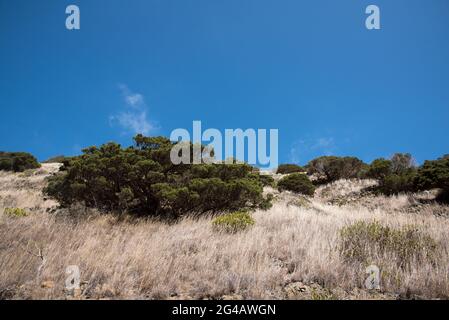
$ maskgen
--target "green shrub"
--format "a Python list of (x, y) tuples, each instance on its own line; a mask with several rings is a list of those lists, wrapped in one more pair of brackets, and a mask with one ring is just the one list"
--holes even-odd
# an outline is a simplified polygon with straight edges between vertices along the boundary
[(377, 190), (386, 195), (390, 195), (409, 192), (413, 192), (415, 189), (414, 180), (416, 175), (412, 172), (408, 173), (398, 174), (391, 174), (383, 178), (379, 183)]
[(77, 202), (106, 211), (119, 211), (143, 215), (155, 215), (175, 218), (188, 213), (201, 213), (213, 211), (229, 211), (247, 208), (255, 208), (268, 201), (262, 197), (263, 187), (258, 174), (248, 164), (184, 164), (174, 165), (170, 160), (170, 153), (173, 143), (165, 137), (146, 137), (139, 135), (134, 138), (135, 145), (125, 149), (114, 143), (109, 143), (102, 146), (84, 149), (82, 155), (65, 160), (60, 174), (50, 178), (45, 193), (56, 199), (65, 207)]
[(0, 170), (18, 172), (22, 172), (28, 169), (33, 169), (41, 167), (35, 157), (28, 153), (22, 152), (0, 152)]
[(305, 169), (298, 165), (294, 164), (281, 164), (277, 169), (276, 173), (279, 174), (287, 174), (306, 171)]
[(213, 226), (216, 231), (223, 231), (229, 233), (235, 233), (239, 231), (242, 231), (246, 229), (255, 224), (255, 222), (249, 212), (243, 211), (238, 211), (236, 212), (230, 213), (220, 216), (216, 218), (212, 221)]
[(264, 174), (260, 174), (258, 177), (260, 181), (264, 187), (266, 186), (275, 187), (275, 181), (272, 176)]
[(368, 178), (377, 179), (382, 179), (391, 174), (392, 172), (392, 165), (391, 160), (389, 160), (382, 158), (378, 158), (380, 159), (375, 159), (370, 165), (367, 171), (366, 175)]
[(362, 163), (359, 170), (354, 178), (361, 179), (365, 179), (369, 178), (368, 174), (370, 167), (370, 165), (365, 163)]
[(431, 161), (425, 161), (423, 165), (418, 169), (416, 178), (415, 183), (418, 189), (423, 190), (435, 188), (449, 189), (449, 158), (445, 157), (439, 159)]
[(264, 211), (271, 209), (273, 205), (272, 202), (273, 198), (274, 198), (273, 194), (269, 193), (264, 200), (260, 203), (259, 208), (262, 210), (266, 210)]
[(4, 214), (8, 216), (17, 217), (23, 217), (28, 216), (28, 212), (25, 210), (21, 208), (5, 208), (4, 210)]
[(314, 195), (315, 188), (313, 184), (307, 176), (306, 174), (294, 173), (282, 178), (278, 183), (278, 187), (280, 191), (286, 190), (306, 195)]
[(449, 203), (449, 156), (447, 154), (441, 158), (431, 161), (425, 161), (423, 165), (418, 169), (414, 182), (417, 190), (426, 190), (434, 188), (438, 188), (442, 189), (436, 200), (445, 203)]
[(367, 177), (377, 179), (379, 180), (379, 186), (376, 188), (378, 192), (388, 195), (397, 194), (405, 192), (412, 192), (416, 190), (415, 182), (416, 170), (412, 156), (408, 154), (397, 153), (392, 156), (391, 160), (387, 160), (382, 158), (377, 159), (372, 162), (367, 172)]
[(341, 179), (357, 178), (365, 167), (365, 163), (357, 158), (352, 157), (323, 156), (310, 161), (307, 166), (307, 171), (309, 175), (317, 175), (319, 179), (316, 181), (319, 183), (327, 183)]
[(353, 261), (367, 264), (376, 263), (379, 257), (384, 256), (395, 259), (398, 267), (407, 267), (412, 261), (425, 262), (427, 261), (434, 262), (437, 257), (438, 251), (437, 242), (429, 236), (422, 233), (416, 226), (406, 226), (399, 229), (394, 229), (383, 225), (376, 221), (370, 222), (360, 221), (340, 229), (340, 248), (342, 256), (349, 262)]

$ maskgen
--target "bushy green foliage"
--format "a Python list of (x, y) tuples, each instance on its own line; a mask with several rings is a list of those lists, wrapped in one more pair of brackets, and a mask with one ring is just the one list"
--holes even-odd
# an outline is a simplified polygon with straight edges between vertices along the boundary
[(379, 158), (374, 160), (373, 161), (370, 165), (367, 171), (366, 175), (368, 178), (377, 179), (383, 179), (387, 176), (391, 174), (392, 174), (392, 164), (391, 160), (388, 160), (383, 158)]
[(305, 169), (298, 165), (294, 164), (282, 164), (278, 166), (276, 173), (279, 174), (287, 174), (306, 171)]
[(380, 192), (387, 195), (396, 194), (404, 192), (412, 192), (420, 190), (426, 190), (434, 188), (438, 188), (442, 189), (436, 200), (443, 202), (449, 202), (449, 156), (446, 155), (436, 160), (430, 161), (425, 161), (421, 167), (416, 168), (415, 163), (411, 155), (407, 153), (397, 153), (392, 156), (391, 160), (380, 158), (373, 161), (367, 170), (366, 177), (379, 180), (379, 185), (376, 189)]
[(326, 183), (338, 180), (339, 179), (346, 179), (355, 178), (359, 177), (361, 171), (365, 168), (363, 161), (355, 157), (345, 157), (327, 156), (323, 156), (310, 161), (307, 166), (307, 170), (309, 175), (315, 174), (319, 178), (318, 183)]
[(15, 217), (23, 217), (28, 216), (28, 212), (25, 210), (21, 208), (5, 208), (4, 210), (4, 214), (8, 216)]
[(427, 189), (436, 188), (449, 189), (449, 158), (444, 158), (444, 157), (437, 160), (429, 161), (425, 161), (423, 165), (418, 169), (416, 180), (415, 182), (418, 189), (424, 190)]
[(435, 188), (441, 188), (442, 190), (437, 199), (442, 202), (449, 202), (449, 157), (447, 155), (439, 159), (431, 161), (427, 161), (419, 168), (414, 182), (418, 190), (423, 190)]
[(438, 253), (438, 247), (437, 242), (428, 235), (424, 234), (416, 226), (406, 226), (399, 229), (395, 229), (383, 225), (376, 221), (370, 222), (360, 221), (345, 227), (340, 230), (340, 245), (341, 253), (347, 261), (354, 261), (367, 264), (374, 263), (383, 255), (387, 255), (390, 259), (395, 259), (398, 267), (407, 267), (415, 258), (417, 261), (428, 262), (436, 261)]
[(0, 170), (18, 172), (22, 172), (28, 169), (33, 169), (41, 167), (35, 157), (28, 153), (22, 152), (0, 152)]
[(379, 180), (379, 185), (376, 190), (387, 195), (396, 194), (406, 192), (413, 192), (416, 188), (415, 184), (416, 170), (413, 159), (410, 154), (396, 153), (389, 160), (382, 158), (377, 159), (372, 162), (367, 171), (367, 177)]
[(414, 182), (415, 176), (415, 172), (407, 172), (409, 173), (395, 174), (391, 174), (387, 176), (380, 180), (377, 190), (386, 195), (391, 195), (395, 194), (411, 192), (415, 191), (415, 186)]
[(272, 176), (264, 174), (260, 174), (259, 176), (258, 174), (258, 178), (264, 187), (267, 186), (274, 187), (275, 185), (275, 181)]
[(266, 196), (263, 200), (259, 205), (259, 208), (262, 210), (268, 210), (273, 207), (272, 201), (274, 197), (273, 194), (270, 193), (266, 195)]
[(218, 231), (223, 231), (229, 233), (235, 233), (239, 231), (242, 231), (246, 229), (255, 224), (255, 222), (250, 213), (243, 211), (236, 211), (238, 212), (229, 213), (215, 218), (212, 222), (214, 229)]
[(369, 178), (368, 176), (369, 168), (370, 170), (370, 165), (363, 162), (355, 177), (352, 178), (363, 179)]
[(77, 202), (83, 202), (86, 206), (111, 211), (124, 211), (138, 214), (177, 217), (187, 213), (202, 213), (210, 211), (224, 211), (258, 207), (264, 200), (262, 195), (263, 187), (258, 175), (248, 164), (184, 164), (174, 165), (170, 160), (170, 153), (173, 143), (165, 137), (146, 137), (139, 135), (134, 138), (135, 145), (125, 149), (114, 143), (109, 143), (99, 147), (91, 147), (83, 150), (83, 155), (66, 160), (61, 169), (64, 173), (51, 178), (45, 192), (59, 201), (62, 205), (67, 206)]
[(298, 173), (294, 173), (282, 178), (278, 183), (278, 187), (280, 191), (286, 190), (306, 195), (314, 195), (315, 188), (313, 184), (307, 176), (306, 174)]

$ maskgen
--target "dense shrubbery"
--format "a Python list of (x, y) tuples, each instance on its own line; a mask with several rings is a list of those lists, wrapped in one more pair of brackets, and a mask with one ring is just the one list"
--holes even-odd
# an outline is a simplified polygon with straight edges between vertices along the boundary
[(22, 152), (0, 152), (0, 170), (19, 172), (25, 171), (25, 170), (38, 168), (41, 166), (38, 162), (35, 157), (28, 153)]
[(419, 231), (418, 228), (411, 226), (406, 226), (399, 229), (394, 229), (383, 225), (376, 221), (369, 223), (361, 221), (340, 229), (340, 246), (341, 252), (344, 258), (349, 261), (354, 261), (366, 264), (375, 263), (383, 254), (396, 260), (398, 267), (406, 267), (413, 261), (429, 262), (430, 261), (434, 262), (438, 254), (436, 241), (429, 236)]
[(229, 233), (235, 233), (239, 231), (242, 231), (252, 226), (255, 222), (249, 212), (243, 211), (239, 211), (230, 213), (220, 216), (216, 218), (212, 221), (214, 229), (218, 231), (223, 231)]
[(376, 190), (386, 195), (397, 194), (403, 192), (413, 192), (423, 190), (428, 190), (434, 188), (440, 188), (441, 192), (437, 197), (436, 201), (445, 202), (449, 202), (449, 155), (446, 155), (436, 160), (430, 161), (425, 161), (421, 167), (416, 168), (415, 163), (411, 155), (407, 153), (395, 153), (390, 160), (381, 158), (374, 160), (369, 167), (366, 173), (366, 177), (379, 180), (379, 185)]
[(411, 192), (415, 191), (415, 187), (414, 180), (416, 176), (415, 171), (399, 174), (391, 174), (387, 176), (380, 180), (377, 190), (386, 195), (391, 195), (395, 194)]
[(359, 177), (361, 173), (365, 168), (366, 165), (359, 159), (355, 157), (345, 157), (327, 156), (323, 156), (310, 161), (307, 166), (307, 171), (309, 175), (316, 175), (318, 178), (317, 183), (327, 183), (341, 179), (346, 179), (355, 178)]
[(438, 197), (438, 200), (445, 202), (449, 202), (449, 156), (447, 154), (441, 158), (433, 161), (425, 161), (423, 165), (419, 168), (414, 182), (417, 190), (424, 190), (434, 188), (441, 188), (442, 191)]
[(449, 157), (444, 157), (437, 160), (429, 161), (425, 161), (424, 163), (418, 170), (416, 181), (417, 188), (423, 190), (427, 189), (436, 188), (449, 189)]
[(258, 177), (258, 178), (264, 187), (265, 186), (275, 187), (275, 181), (272, 176), (264, 174), (260, 174)]
[(273, 206), (272, 201), (274, 199), (274, 195), (270, 193), (269, 192), (260, 204), (259, 203), (259, 208), (262, 210), (268, 210)]
[(396, 153), (389, 160), (382, 158), (377, 159), (372, 162), (367, 170), (366, 175), (367, 177), (379, 180), (379, 185), (376, 190), (387, 195), (397, 194), (403, 192), (413, 192), (416, 188), (415, 184), (416, 172), (414, 161), (410, 154)]
[(288, 190), (297, 193), (308, 195), (314, 195), (315, 188), (313, 184), (307, 176), (307, 175), (300, 173), (293, 173), (281, 179), (278, 183), (278, 187), (280, 191)]
[(372, 162), (367, 170), (366, 175), (368, 178), (377, 179), (381, 180), (392, 173), (392, 167), (391, 160), (389, 160), (382, 158), (378, 158), (380, 159), (376, 159)]
[(276, 173), (279, 174), (287, 174), (306, 171), (305, 169), (298, 165), (294, 164), (281, 164), (277, 169)]
[[(173, 143), (163, 137), (146, 137), (139, 135), (134, 138), (135, 145), (125, 149), (114, 143), (109, 143), (99, 147), (91, 147), (84, 150), (82, 155), (65, 161), (61, 169), (64, 173), (51, 178), (45, 192), (59, 201), (64, 207), (82, 201), (87, 207), (95, 207), (103, 210), (128, 212), (144, 215), (161, 215), (177, 217), (187, 213), (202, 213), (210, 211), (223, 211), (257, 207), (261, 205), (268, 206), (262, 195), (263, 187), (258, 173), (248, 164), (219, 164), (173, 165), (170, 160), (170, 153)], [(190, 148), (191, 154), (194, 148)]]

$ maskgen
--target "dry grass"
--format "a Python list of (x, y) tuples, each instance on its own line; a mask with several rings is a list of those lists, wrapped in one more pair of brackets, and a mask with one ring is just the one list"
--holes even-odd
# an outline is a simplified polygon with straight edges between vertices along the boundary
[[(269, 212), (258, 211), (253, 214), (256, 224), (247, 231), (234, 234), (214, 232), (210, 218), (193, 219), (188, 218), (171, 225), (152, 220), (120, 220), (111, 216), (102, 216), (92, 213), (84, 217), (73, 218), (45, 212), (49, 204), (33, 195), (29, 200), (21, 192), (33, 191), (32, 187), (17, 191), (18, 198), (13, 197), (15, 191), (3, 185), (0, 191), (0, 294), (5, 298), (68, 298), (68, 293), (64, 291), (65, 270), (68, 265), (79, 265), (82, 283), (80, 298), (170, 299), (233, 298), (257, 299), (262, 298), (385, 298), (406, 297), (449, 298), (449, 219), (432, 215), (431, 208), (417, 214), (411, 214), (401, 209), (407, 206), (408, 196), (394, 198), (378, 197), (380, 205), (375, 209), (366, 208), (360, 203), (340, 207), (327, 204), (319, 196), (310, 200), (310, 206), (288, 205), (284, 197), (295, 197), (291, 194), (282, 196)], [(392, 257), (380, 253), (375, 261), (382, 271), (382, 294), (369, 292), (363, 288), (366, 264), (345, 261), (339, 250), (341, 228), (357, 221), (375, 220), (392, 229), (412, 224), (438, 242), (438, 258), (436, 262), (416, 260), (408, 269), (398, 268)], [(5, 194), (9, 195), (15, 207), (35, 208), (27, 217), (12, 217), (2, 214)], [(0, 180), (19, 179), (16, 175), (0, 173)], [(299, 282), (307, 289), (295, 291)], [(398, 202), (395, 211), (388, 208)], [(37, 254), (41, 250), (43, 259)], [(33, 185), (43, 184), (43, 180)]]
[(316, 196), (324, 199), (333, 198), (341, 196), (348, 196), (359, 193), (365, 189), (374, 186), (378, 184), (376, 180), (368, 179), (352, 179), (348, 180), (346, 179), (342, 179), (337, 181), (318, 187), (316, 191)]
[(47, 176), (58, 171), (60, 164), (55, 163), (51, 164), (43, 164), (41, 168), (36, 170), (29, 170), (22, 173), (13, 173), (2, 171), (0, 171), (0, 208), (2, 212), (5, 207), (18, 207), (32, 211), (41, 211), (55, 206), (57, 203), (51, 200), (45, 200), (42, 194), (42, 189), (45, 184), (45, 180)]

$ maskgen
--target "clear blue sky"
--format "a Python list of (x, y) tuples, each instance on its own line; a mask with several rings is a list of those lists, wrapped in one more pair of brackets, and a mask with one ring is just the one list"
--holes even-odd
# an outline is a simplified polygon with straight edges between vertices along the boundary
[[(134, 130), (144, 130), (152, 135), (169, 135), (174, 128), (191, 128), (193, 120), (201, 120), (206, 128), (279, 128), (279, 162), (304, 162), (321, 154), (353, 155), (367, 161), (396, 152), (411, 152), (419, 163), (449, 152), (449, 1), (445, 0), (310, 0), (306, 1), (292, 0), (70, 0), (14, 1), (0, 0), (0, 150), (32, 152), (41, 160), (59, 154), (74, 155), (83, 147), (114, 141), (129, 145)], [(371, 32), (365, 28), (365, 7), (374, 3), (381, 8), (381, 30)], [(81, 31), (70, 31), (65, 28), (65, 6), (77, 4), (81, 11)]]

